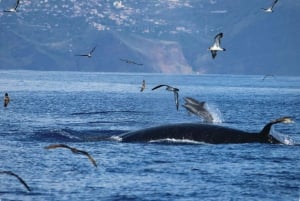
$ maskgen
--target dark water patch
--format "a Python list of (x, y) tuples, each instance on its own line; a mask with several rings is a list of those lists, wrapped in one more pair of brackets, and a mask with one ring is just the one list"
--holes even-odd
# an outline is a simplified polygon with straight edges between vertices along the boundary
[(89, 124), (118, 124), (116, 125), (123, 124), (134, 124), (139, 122), (136, 121), (127, 120), (119, 121), (121, 120), (115, 121), (103, 121), (99, 120), (101, 121), (91, 121), (86, 123)]
[(30, 140), (42, 141), (47, 142), (82, 142), (103, 141), (112, 141), (111, 137), (114, 136), (120, 135), (120, 134), (128, 131), (118, 130), (86, 130), (78, 131), (70, 129), (57, 129), (53, 130), (41, 130), (36, 132), (32, 135)]
[(113, 136), (117, 136), (123, 133), (127, 132), (129, 131), (119, 130), (98, 130), (92, 131), (94, 130), (90, 130), (88, 131), (81, 131), (82, 135), (81, 138), (85, 141), (91, 142), (94, 141), (114, 141), (116, 140), (112, 139)]
[(71, 129), (56, 129), (54, 130), (42, 130), (35, 132), (32, 138), (38, 141), (55, 142), (81, 142), (82, 140), (82, 139), (78, 134), (80, 133)]
[(107, 197), (105, 197), (104, 200), (111, 201), (117, 201), (121, 200), (128, 201), (135, 201), (142, 200), (144, 199), (137, 197), (139, 196), (132, 195), (128, 195), (116, 194), (118, 195), (114, 195)]
[(77, 116), (84, 115), (92, 115), (105, 114), (120, 113), (136, 114), (145, 114), (149, 112), (139, 111), (123, 110), (119, 110), (113, 111), (115, 110), (110, 110), (108, 111), (102, 111), (86, 112), (79, 112), (69, 114), (71, 115), (76, 115), (74, 116), (79, 115)]
[(161, 164), (165, 164), (174, 163), (172, 161), (162, 160), (153, 160), (153, 163)]
[[(18, 189), (18, 190), (11, 189), (9, 190), (2, 190), (0, 191), (0, 195), (4, 194), (19, 195), (24, 195), (22, 196), (27, 195), (32, 194), (32, 193), (25, 190), (23, 191)], [(22, 187), (23, 186), (19, 187), (22, 188)], [(17, 188), (16, 186), (15, 188)]]
[(118, 122), (115, 121), (91, 121), (86, 123), (90, 124), (113, 124)]

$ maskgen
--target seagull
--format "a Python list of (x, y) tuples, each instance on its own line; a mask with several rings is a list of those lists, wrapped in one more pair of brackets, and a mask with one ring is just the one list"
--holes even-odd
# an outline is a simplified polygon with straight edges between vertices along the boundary
[(272, 4), (269, 8), (262, 8), (264, 11), (268, 13), (272, 13), (273, 11), (273, 9), (275, 5), (278, 1), (279, 0), (274, 0)]
[(17, 0), (15, 7), (11, 8), (7, 10), (4, 10), (4, 12), (17, 12), (17, 9), (19, 5), (20, 1), (21, 0)]
[(142, 66), (140, 65), (144, 65), (142, 63), (138, 63), (134, 61), (126, 59), (120, 59), (120, 61), (122, 61), (128, 64), (138, 65)]
[(179, 89), (171, 86), (162, 84), (163, 85), (159, 85), (151, 89), (154, 90), (161, 87), (165, 86), (167, 91), (172, 91), (174, 94), (175, 102), (177, 111), (179, 107), (179, 100), (178, 102), (179, 95), (178, 93)]
[(144, 79), (142, 82), (142, 86), (140, 88), (140, 92), (144, 92), (142, 91), (146, 88), (146, 84)]
[(88, 158), (96, 168), (97, 166), (96, 162), (93, 158), (88, 152), (81, 150), (79, 150), (73, 147), (68, 146), (64, 144), (52, 144), (54, 145), (50, 145), (44, 148), (46, 149), (50, 149), (61, 148), (65, 148), (69, 149), (75, 154), (81, 154), (87, 156)]
[(212, 55), (213, 60), (216, 57), (217, 53), (217, 51), (226, 51), (226, 49), (221, 47), (220, 48), (221, 41), (219, 40), (223, 37), (223, 33), (220, 33), (216, 35), (214, 39), (215, 40), (213, 46), (212, 46), (207, 50), (210, 50)]
[(5, 174), (13, 176), (17, 178), (20, 182), (21, 183), (23, 184), (28, 191), (32, 191), (31, 190), (24, 180), (19, 176), (16, 174), (10, 171), (0, 171), (0, 174)]
[(90, 58), (92, 57), (92, 55), (96, 48), (96, 45), (88, 54), (84, 54), (76, 55), (74, 56), (84, 56)]

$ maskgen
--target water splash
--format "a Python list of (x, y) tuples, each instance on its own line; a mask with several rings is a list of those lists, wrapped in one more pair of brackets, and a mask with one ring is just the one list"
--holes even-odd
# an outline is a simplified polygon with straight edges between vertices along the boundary
[(276, 139), (282, 143), (286, 145), (296, 145), (295, 139), (294, 141), (290, 136), (289, 136), (281, 133), (277, 131), (273, 128), (272, 129), (270, 135), (271, 135)]
[(120, 142), (122, 141), (122, 138), (119, 136), (115, 135), (113, 136), (112, 136), (108, 139), (112, 139), (110, 140)]
[(223, 121), (222, 113), (221, 112), (216, 105), (215, 105), (211, 103), (210, 104), (206, 103), (205, 103), (204, 107), (207, 109), (212, 116), (213, 118), (213, 122), (211, 123), (222, 123)]

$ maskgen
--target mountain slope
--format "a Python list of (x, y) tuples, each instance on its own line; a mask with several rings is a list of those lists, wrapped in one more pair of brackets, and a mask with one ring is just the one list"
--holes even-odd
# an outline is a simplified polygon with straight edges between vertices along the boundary
[[(204, 73), (257, 74), (265, 74), (300, 75), (299, 61), (300, 53), (296, 48), (300, 45), (300, 39), (294, 36), (299, 32), (300, 2), (291, 0), (279, 1), (275, 7), (273, 13), (264, 13), (261, 7), (268, 7), (272, 1), (268, 0), (239, 1), (229, 0), (225, 2), (216, 0), (143, 0), (139, 1), (131, 0), (118, 1), (104, 0), (91, 0), (87, 1), (73, 0), (21, 0), (17, 13), (0, 13), (1, 32), (0, 37), (0, 69), (28, 69), (51, 70), (142, 72), (185, 73), (197, 72)], [(219, 32), (223, 32), (222, 46), (228, 51), (218, 53), (216, 59), (212, 59), (210, 53), (207, 48), (212, 45), (214, 36)], [(73, 55), (89, 52), (93, 46), (97, 46), (92, 58), (82, 58)], [(14, 5), (14, 0), (0, 1), (0, 9), (4, 10)], [(120, 57), (144, 64), (141, 66), (133, 65), (120, 61)]]

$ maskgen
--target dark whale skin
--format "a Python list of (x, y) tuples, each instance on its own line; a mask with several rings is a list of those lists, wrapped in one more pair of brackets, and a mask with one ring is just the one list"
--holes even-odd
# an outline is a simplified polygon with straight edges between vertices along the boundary
[(126, 133), (119, 136), (122, 138), (122, 142), (150, 142), (151, 140), (172, 139), (184, 139), (207, 143), (213, 144), (246, 143), (281, 143), (270, 135), (262, 132), (258, 133), (251, 133), (243, 131), (236, 129), (225, 127), (217, 125), (208, 124), (186, 123), (181, 123), (177, 124), (173, 124), (157, 126)]

